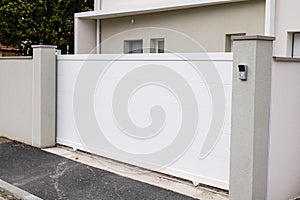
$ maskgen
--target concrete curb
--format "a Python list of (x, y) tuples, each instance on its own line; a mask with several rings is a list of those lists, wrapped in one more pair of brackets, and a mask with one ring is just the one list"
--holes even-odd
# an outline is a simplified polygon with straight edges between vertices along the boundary
[(17, 198), (24, 200), (42, 200), (42, 199), (21, 189), (6, 182), (0, 179), (0, 188), (1, 188), (8, 192), (12, 194)]

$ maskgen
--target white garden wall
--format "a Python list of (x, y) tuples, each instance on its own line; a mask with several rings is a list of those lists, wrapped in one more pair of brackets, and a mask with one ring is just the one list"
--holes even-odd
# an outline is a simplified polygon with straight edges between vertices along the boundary
[(33, 58), (13, 57), (0, 58), (0, 136), (4, 136), (10, 139), (15, 140), (38, 147), (47, 147), (55, 145), (55, 116), (56, 108), (55, 104), (56, 98), (56, 63), (55, 50), (56, 46), (34, 45), (33, 48)]
[(10, 138), (29, 144), (31, 144), (32, 138), (32, 90), (33, 68), (33, 61), (31, 57), (26, 58), (22, 57), (20, 58), (16, 57), (4, 58), (0, 58), (0, 125), (0, 136), (4, 136)]
[(300, 125), (299, 121), (300, 117), (300, 90), (298, 88), (300, 84), (299, 74), (300, 74), (300, 62), (273, 62), (272, 88), (271, 117), (270, 143), (269, 152), (270, 150), (269, 159), (269, 193), (268, 195), (270, 200), (292, 199), (300, 195), (300, 172), (299, 168), (300, 164), (300, 147), (299, 143), (300, 139)]

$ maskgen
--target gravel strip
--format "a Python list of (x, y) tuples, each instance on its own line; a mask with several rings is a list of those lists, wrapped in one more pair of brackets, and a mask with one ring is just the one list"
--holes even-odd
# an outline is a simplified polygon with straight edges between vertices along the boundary
[(10, 193), (1, 188), (0, 189), (0, 200), (19, 200), (19, 198), (17, 198)]

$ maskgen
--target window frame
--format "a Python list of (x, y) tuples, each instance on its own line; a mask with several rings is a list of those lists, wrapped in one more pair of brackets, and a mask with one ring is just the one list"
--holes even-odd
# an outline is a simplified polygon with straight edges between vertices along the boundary
[[(165, 53), (165, 38), (151, 38), (150, 41), (150, 53)], [(159, 48), (159, 43), (162, 42), (163, 42), (163, 49)], [(162, 52), (158, 52), (161, 50), (162, 50)]]
[[(292, 42), (291, 53), (291, 57), (294, 58), (299, 58), (300, 56), (300, 55), (296, 55), (295, 57), (295, 37), (296, 39), (295, 35), (298, 34), (299, 34), (298, 38), (299, 36), (299, 43), (300, 41), (300, 32), (292, 32)], [(299, 47), (297, 46), (299, 49), (299, 53), (300, 51), (300, 44)]]
[(232, 37), (237, 36), (246, 36), (246, 32), (241, 33), (243, 32), (239, 33), (231, 33), (225, 34), (225, 52), (232, 52), (232, 43), (233, 45), (232, 41)]
[[(131, 40), (124, 40), (124, 54), (142, 54), (144, 53), (143, 48), (143, 39), (133, 39)], [(132, 47), (134, 42), (139, 42), (141, 44), (141, 48), (139, 49), (137, 49), (133, 50)]]

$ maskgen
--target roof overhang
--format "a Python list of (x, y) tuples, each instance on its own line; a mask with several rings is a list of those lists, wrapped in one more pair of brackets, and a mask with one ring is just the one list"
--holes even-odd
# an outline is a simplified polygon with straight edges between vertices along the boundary
[(194, 3), (184, 4), (180, 4), (169, 6), (159, 6), (144, 8), (137, 8), (122, 10), (123, 9), (117, 10), (103, 10), (84, 12), (79, 13), (75, 13), (75, 18), (97, 19), (103, 19), (120, 17), (136, 15), (144, 14), (161, 12), (165, 11), (169, 11), (183, 9), (198, 7), (208, 6), (213, 5), (229, 3), (236, 2), (247, 1), (249, 0), (199, 0), (198, 2)]

